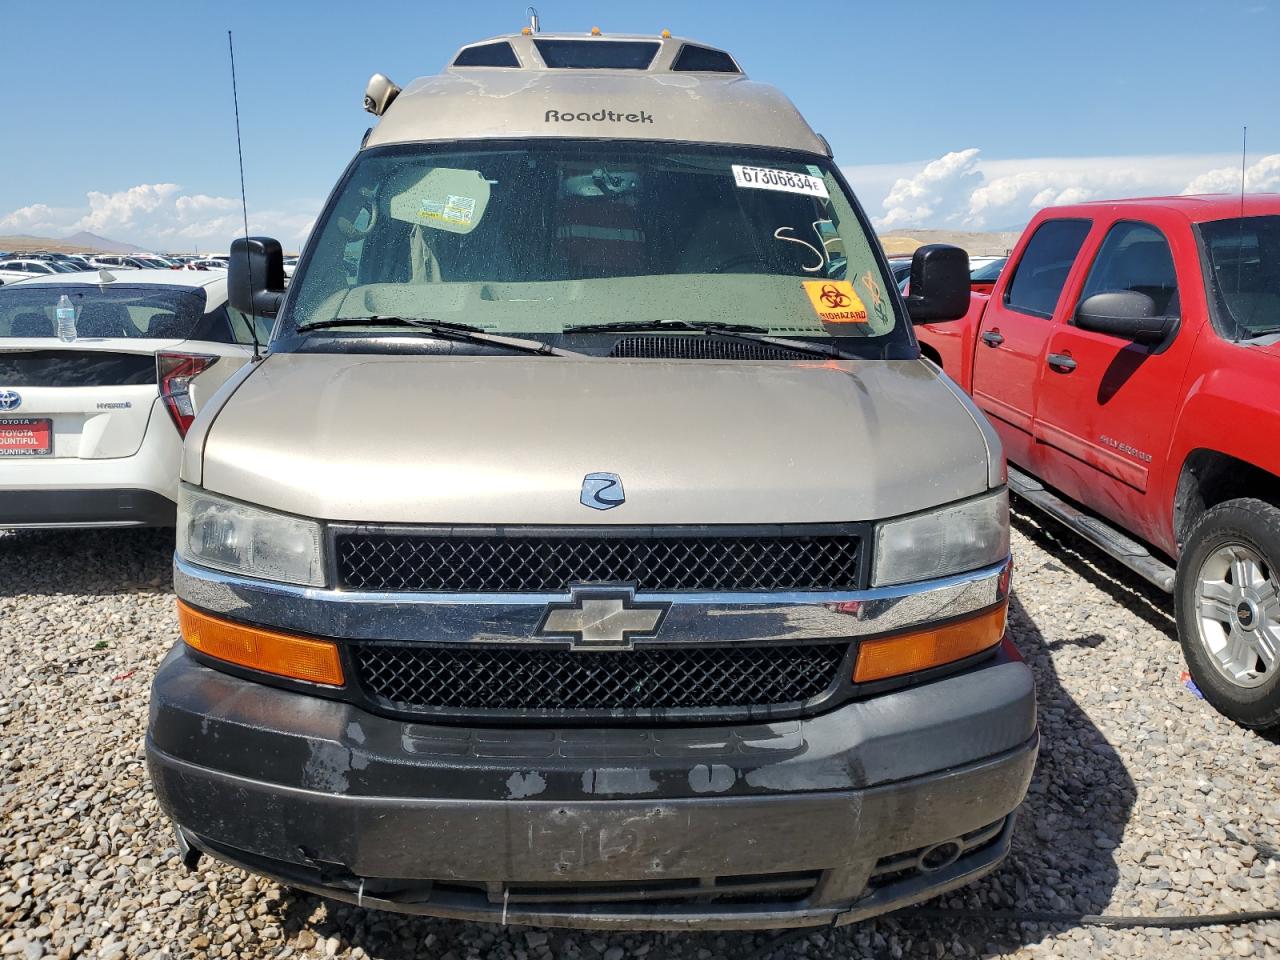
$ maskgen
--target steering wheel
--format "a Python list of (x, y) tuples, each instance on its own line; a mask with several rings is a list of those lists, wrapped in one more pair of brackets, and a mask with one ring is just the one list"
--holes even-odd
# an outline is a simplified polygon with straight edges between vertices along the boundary
[(742, 253), (731, 257), (712, 267), (708, 272), (715, 274), (724, 273), (729, 271), (736, 266), (759, 265), (760, 259), (755, 253)]

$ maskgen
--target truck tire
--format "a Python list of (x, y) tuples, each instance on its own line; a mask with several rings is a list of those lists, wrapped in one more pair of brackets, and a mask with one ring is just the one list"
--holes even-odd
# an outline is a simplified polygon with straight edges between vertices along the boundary
[(1207, 510), (1189, 533), (1176, 570), (1175, 603), (1179, 638), (1192, 679), (1211, 705), (1242, 726), (1258, 729), (1280, 726), (1280, 509), (1259, 499), (1244, 498), (1227, 501)]

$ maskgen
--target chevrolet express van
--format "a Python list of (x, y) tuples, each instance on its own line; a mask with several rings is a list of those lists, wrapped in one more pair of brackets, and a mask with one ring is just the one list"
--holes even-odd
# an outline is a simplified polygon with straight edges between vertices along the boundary
[(231, 302), (244, 312), (276, 318), (268, 356), (231, 379), (198, 417), (185, 443), (175, 569), (181, 637), (155, 677), (146, 750), (154, 786), (190, 860), (204, 853), (303, 890), (382, 909), (495, 922), (619, 928), (769, 927), (849, 922), (933, 896), (989, 872), (1004, 858), (1039, 747), (1032, 675), (1004, 634), (1011, 573), (1004, 460), (998, 439), (974, 406), (918, 350), (911, 322), (960, 316), (968, 302), (967, 257), (942, 245), (917, 252), (906, 300), (828, 147), (779, 91), (747, 79), (730, 54), (683, 38), (524, 33), (465, 46), (441, 74), (401, 89), (375, 74), (365, 102), (380, 118), (332, 193), (285, 293), (279, 243), (261, 238), (236, 241), (230, 262)]

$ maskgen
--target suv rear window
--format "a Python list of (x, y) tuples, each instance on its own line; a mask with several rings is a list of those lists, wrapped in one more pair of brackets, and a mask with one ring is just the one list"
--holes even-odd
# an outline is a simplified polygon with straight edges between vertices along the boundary
[(1038, 228), (1028, 243), (1018, 264), (1013, 278), (1006, 289), (1003, 302), (1009, 309), (1047, 319), (1051, 317), (1074, 261), (1091, 227), (1091, 220), (1056, 219), (1047, 221)]
[(206, 298), (203, 289), (165, 286), (131, 287), (66, 284), (0, 286), (0, 338), (52, 338), (56, 336), (55, 310), (61, 295), (68, 296), (77, 309), (77, 335), (84, 338), (130, 338), (189, 339), (204, 314)]

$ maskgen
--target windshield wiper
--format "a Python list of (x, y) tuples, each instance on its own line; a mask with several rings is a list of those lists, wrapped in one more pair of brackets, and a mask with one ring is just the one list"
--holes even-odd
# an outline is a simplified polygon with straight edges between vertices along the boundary
[(486, 333), (479, 327), (470, 324), (429, 319), (384, 315), (373, 315), (362, 317), (337, 318), (309, 323), (297, 327), (298, 333), (343, 327), (375, 325), (404, 326), (422, 330), (440, 339), (466, 343), (498, 346), (514, 351), (547, 356), (564, 356), (573, 354), (556, 348), (542, 341), (508, 337)]
[(673, 320), (656, 320), (652, 321), (623, 321), (573, 325), (564, 328), (564, 334), (604, 332), (652, 332), (675, 331), (692, 332), (732, 339), (762, 343), (802, 352), (839, 359), (854, 359), (853, 355), (836, 347), (816, 342), (770, 336), (767, 328), (753, 325), (713, 322)]

